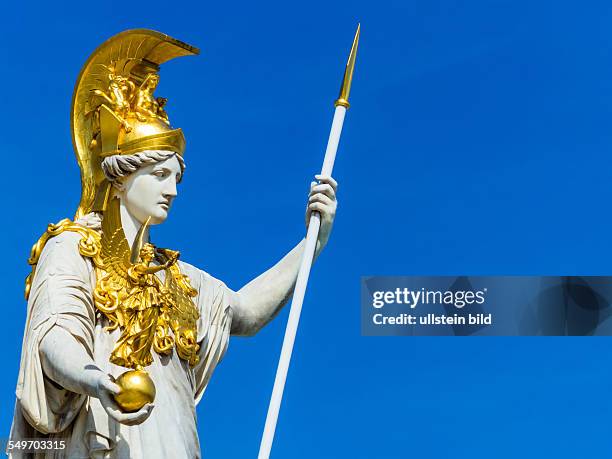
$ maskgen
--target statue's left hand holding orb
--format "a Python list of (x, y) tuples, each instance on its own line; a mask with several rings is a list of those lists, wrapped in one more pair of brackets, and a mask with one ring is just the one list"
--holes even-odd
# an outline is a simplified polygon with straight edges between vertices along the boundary
[(137, 411), (133, 412), (123, 412), (114, 399), (114, 395), (121, 393), (121, 388), (115, 383), (110, 375), (101, 373), (97, 381), (97, 396), (108, 415), (121, 424), (130, 425), (137, 425), (143, 423), (150, 415), (154, 407), (154, 403), (147, 403)]

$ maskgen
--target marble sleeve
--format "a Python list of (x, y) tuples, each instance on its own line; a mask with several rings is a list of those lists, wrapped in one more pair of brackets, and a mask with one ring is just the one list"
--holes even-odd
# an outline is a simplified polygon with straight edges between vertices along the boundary
[(198, 291), (197, 304), (200, 314), (198, 324), (199, 362), (194, 368), (195, 389), (194, 394), (195, 404), (199, 403), (207, 385), (217, 365), (223, 357), (228, 345), (232, 319), (232, 311), (231, 307), (232, 295), (230, 290), (225, 284), (206, 273), (198, 270)]
[(16, 394), (17, 398), (16, 412), (20, 409), (21, 413), (29, 425), (44, 434), (60, 432), (68, 427), (78, 413), (87, 396), (66, 390), (48, 378), (43, 372), (39, 348), (42, 339), (54, 327), (61, 327), (69, 333), (92, 355), (95, 323), (95, 308), (93, 303), (92, 288), (94, 275), (91, 263), (80, 255), (78, 248), (80, 236), (74, 233), (64, 232), (48, 241), (39, 259), (28, 303), (28, 308)]

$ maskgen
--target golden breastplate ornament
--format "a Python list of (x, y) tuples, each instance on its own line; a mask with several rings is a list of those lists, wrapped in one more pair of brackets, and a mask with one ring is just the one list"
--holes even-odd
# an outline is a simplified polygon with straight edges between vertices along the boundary
[[(137, 255), (135, 259), (124, 234), (120, 220), (118, 199), (113, 199), (104, 214), (101, 234), (93, 229), (84, 227), (66, 219), (55, 225), (49, 225), (47, 231), (33, 247), (29, 263), (34, 268), (26, 280), (26, 294), (27, 298), (37, 263), (43, 248), (48, 239), (65, 231), (71, 231), (82, 235), (78, 247), (81, 255), (92, 260), (96, 273), (96, 284), (93, 295), (95, 306), (110, 322), (106, 330), (111, 331), (119, 327), (121, 334), (110, 357), (111, 363), (133, 369), (142, 369), (153, 362), (152, 349), (162, 355), (169, 355), (174, 347), (179, 356), (193, 366), (198, 362), (197, 323), (199, 313), (193, 299), (198, 293), (190, 284), (188, 276), (182, 274), (177, 262), (180, 253), (167, 249), (157, 249), (151, 244), (147, 243), (136, 249)], [(164, 270), (165, 276), (164, 282), (155, 274)]]

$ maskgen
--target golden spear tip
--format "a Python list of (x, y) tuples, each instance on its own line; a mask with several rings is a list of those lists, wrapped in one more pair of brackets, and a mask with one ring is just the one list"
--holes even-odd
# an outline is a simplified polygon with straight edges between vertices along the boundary
[(335, 102), (335, 106), (343, 106), (348, 109), (350, 105), (348, 101), (352, 80), (356, 57), (360, 33), (360, 22), (358, 24), (356, 32), (349, 57), (347, 63), (338, 99)]

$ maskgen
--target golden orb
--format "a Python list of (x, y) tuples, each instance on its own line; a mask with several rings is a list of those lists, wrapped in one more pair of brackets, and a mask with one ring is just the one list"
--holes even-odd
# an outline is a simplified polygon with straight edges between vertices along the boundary
[(126, 412), (132, 412), (137, 411), (146, 404), (154, 401), (156, 392), (153, 381), (147, 372), (143, 370), (131, 370), (124, 373), (117, 378), (115, 382), (121, 389), (120, 393), (113, 397), (122, 410)]

